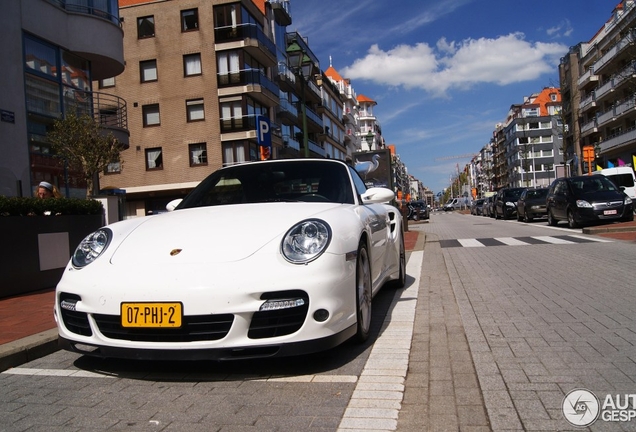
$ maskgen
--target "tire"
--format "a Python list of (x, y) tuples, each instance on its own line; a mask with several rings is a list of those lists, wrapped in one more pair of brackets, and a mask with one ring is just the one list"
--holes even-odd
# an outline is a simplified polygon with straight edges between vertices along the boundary
[(574, 215), (572, 211), (570, 210), (568, 210), (567, 214), (568, 224), (569, 228), (576, 229), (574, 228), (579, 228), (579, 225), (574, 218)]
[(494, 214), (494, 218), (497, 220), (501, 219), (500, 218), (497, 210), (495, 208)]
[(548, 225), (553, 226), (557, 226), (558, 224), (558, 222), (554, 217), (551, 210), (548, 210), (547, 216), (548, 220)]
[(371, 324), (372, 302), (371, 273), (369, 257), (366, 244), (362, 241), (358, 248), (356, 268), (356, 284), (355, 288), (356, 304), (356, 311), (357, 331), (355, 337), (356, 341), (361, 343), (366, 341), (369, 336)]
[(525, 223), (529, 223), (533, 221), (533, 217), (528, 215), (528, 213), (526, 212), (524, 212), (524, 216), (523, 219)]
[(521, 222), (523, 219), (523, 218), (520, 212), (518, 210), (517, 215), (517, 221)]
[(406, 263), (404, 241), (404, 237), (402, 236), (400, 244), (399, 259), (399, 275), (398, 279), (390, 281), (389, 284), (390, 288), (400, 289), (405, 287), (406, 281)]

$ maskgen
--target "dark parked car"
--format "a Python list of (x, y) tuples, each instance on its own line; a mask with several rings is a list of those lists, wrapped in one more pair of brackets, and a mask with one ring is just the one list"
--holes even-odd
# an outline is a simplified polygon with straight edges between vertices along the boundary
[(517, 216), (517, 206), (516, 204), (521, 194), (526, 188), (502, 188), (496, 193), (493, 207), (494, 217), (498, 219), (502, 218), (507, 219)]
[(604, 176), (599, 175), (558, 178), (551, 184), (546, 201), (548, 220), (549, 225), (556, 226), (560, 220), (566, 220), (570, 228), (575, 228), (604, 221), (632, 221), (634, 217), (632, 200), (611, 181)]
[(481, 215), (483, 210), (483, 206), (485, 199), (477, 199), (472, 202), (470, 210), (471, 215)]
[(537, 189), (533, 188), (529, 188), (523, 191), (517, 203), (517, 219), (520, 221), (530, 222), (536, 218), (547, 217), (546, 200), (548, 192), (548, 188), (541, 188)]
[(482, 208), (482, 215), (485, 216), (490, 217), (494, 217), (494, 215), (492, 209), (494, 201), (494, 195), (487, 197), (484, 202)]
[(408, 219), (417, 221), (418, 220), (424, 220), (429, 219), (429, 210), (427, 204), (423, 201), (412, 201), (407, 205), (408, 211)]

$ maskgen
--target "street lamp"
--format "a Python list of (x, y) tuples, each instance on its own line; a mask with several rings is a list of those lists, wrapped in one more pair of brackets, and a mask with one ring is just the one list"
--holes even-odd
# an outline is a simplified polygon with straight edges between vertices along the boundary
[(369, 150), (371, 150), (371, 146), (373, 142), (375, 136), (370, 128), (368, 132), (364, 137), (365, 141), (366, 141), (369, 147)]
[(308, 136), (306, 108), (305, 91), (305, 83), (309, 80), (313, 66), (312, 61), (304, 50), (295, 42), (294, 42), (288, 46), (286, 50), (289, 64), (295, 76), (301, 79), (301, 98), (302, 120), (303, 135), (304, 157), (308, 158), (309, 156)]

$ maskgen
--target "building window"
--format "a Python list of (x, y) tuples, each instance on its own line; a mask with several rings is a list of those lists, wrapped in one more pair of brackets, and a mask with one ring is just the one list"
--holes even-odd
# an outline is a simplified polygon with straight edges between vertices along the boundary
[(140, 62), (140, 82), (146, 82), (157, 81), (157, 63), (155, 59), (151, 60), (143, 61)]
[(160, 125), (160, 117), (159, 104), (153, 104), (149, 105), (145, 105), (142, 107), (143, 123), (144, 127)]
[(256, 143), (251, 143), (247, 141), (235, 141), (233, 142), (223, 144), (223, 165), (226, 166), (241, 163), (248, 161), (256, 161), (260, 159), (260, 153), (257, 147)]
[(191, 100), (187, 100), (186, 103), (187, 121), (190, 122), (196, 121), (200, 121), (205, 119), (204, 105), (203, 99), (195, 99)]
[(115, 85), (115, 78), (114, 77), (105, 79), (99, 81), (99, 88), (105, 88), (114, 87)]
[(181, 20), (182, 32), (198, 30), (198, 9), (193, 9), (185, 10), (181, 11)]
[(121, 163), (119, 162), (113, 162), (115, 163), (111, 163), (106, 167), (105, 174), (117, 174), (121, 173)]
[(206, 143), (197, 143), (195, 144), (190, 144), (189, 147), (190, 166), (207, 165), (207, 150)]
[(156, 148), (150, 148), (145, 150), (146, 162), (146, 170), (156, 170), (163, 169), (162, 154), (162, 150), (161, 146)]
[(200, 53), (195, 54), (183, 55), (184, 67), (184, 76), (201, 75), (202, 71), (201, 66), (201, 57)]
[(155, 35), (155, 29), (154, 16), (146, 16), (137, 18), (137, 25), (138, 39), (154, 37)]

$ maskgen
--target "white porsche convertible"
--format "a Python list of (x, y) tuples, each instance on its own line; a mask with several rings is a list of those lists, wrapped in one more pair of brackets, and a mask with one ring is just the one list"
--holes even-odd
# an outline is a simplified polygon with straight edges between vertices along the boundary
[(389, 204), (395, 194), (387, 188), (367, 188), (356, 170), (342, 162), (326, 159), (300, 159), (248, 163), (220, 169), (205, 179), (184, 199), (169, 204), (170, 213), (126, 220), (106, 226), (87, 236), (76, 249), (56, 289), (55, 316), (63, 349), (94, 356), (145, 359), (208, 359), (219, 360), (304, 354), (329, 349), (353, 337), (364, 342), (370, 333), (372, 298), (386, 282), (400, 288), (405, 285), (405, 257), (402, 216), (398, 208)]

